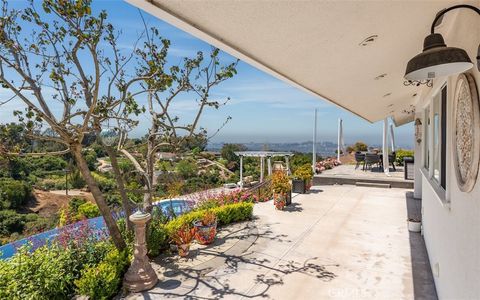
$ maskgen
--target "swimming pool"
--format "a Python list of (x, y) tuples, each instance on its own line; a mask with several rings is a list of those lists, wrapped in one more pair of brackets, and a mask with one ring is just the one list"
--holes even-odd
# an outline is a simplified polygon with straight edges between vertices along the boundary
[[(59, 235), (59, 229), (56, 228), (51, 230), (22, 239), (16, 241), (2, 246), (0, 246), (0, 259), (5, 259), (14, 255), (17, 248), (30, 242), (37, 248), (46, 244), (53, 242)], [(167, 199), (153, 203), (154, 206), (160, 208), (165, 215), (170, 216), (177, 216), (189, 211), (193, 208), (193, 202), (188, 200), (180, 199)], [(88, 225), (93, 232), (96, 233), (103, 231), (106, 229), (105, 223), (103, 217), (95, 217), (97, 218), (88, 219)], [(79, 223), (78, 222), (67, 226), (78, 227)], [(120, 215), (124, 215), (123, 211)]]

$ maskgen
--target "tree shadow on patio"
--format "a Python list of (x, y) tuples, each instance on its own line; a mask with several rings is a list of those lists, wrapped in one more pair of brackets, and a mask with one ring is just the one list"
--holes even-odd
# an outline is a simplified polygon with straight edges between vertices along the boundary
[[(142, 294), (145, 299), (161, 297), (166, 298), (201, 299), (221, 299), (228, 296), (251, 298), (257, 297), (268, 298), (270, 288), (284, 284), (290, 274), (302, 274), (326, 282), (336, 279), (336, 274), (330, 270), (330, 267), (339, 267), (335, 264), (323, 265), (316, 262), (317, 257), (309, 258), (302, 262), (282, 259), (246, 249), (240, 252), (232, 248), (224, 252), (215, 252), (213, 247), (207, 247), (199, 249), (199, 254), (213, 254), (214, 258), (203, 263), (188, 267), (180, 265), (177, 257), (164, 257), (158, 263), (163, 266), (165, 270), (161, 275), (165, 278), (159, 282), (155, 289)], [(271, 228), (272, 224), (267, 224), (256, 232), (253, 244), (258, 238), (274, 240), (281, 243), (291, 243), (286, 234), (274, 234)], [(235, 238), (246, 239), (252, 239), (252, 234), (242, 233)], [(237, 230), (228, 234), (224, 238), (228, 239), (232, 237)]]
[(291, 202), (293, 203), (289, 204), (291, 205), (285, 206), (283, 210), (287, 212), (302, 212), (303, 210), (303, 209), (300, 203)]
[[(260, 258), (255, 257), (257, 253), (252, 252), (239, 256), (233, 255), (220, 255), (225, 259), (225, 263), (222, 268), (216, 269), (211, 268), (196, 270), (192, 268), (182, 269), (170, 269), (168, 265), (167, 270), (163, 275), (167, 280), (159, 282), (157, 289), (143, 294), (144, 298), (148, 300), (152, 296), (159, 296), (167, 298), (180, 297), (184, 299), (221, 299), (228, 296), (251, 298), (259, 297), (268, 298), (269, 296), (268, 292), (271, 287), (284, 284), (288, 275), (297, 273), (316, 278), (324, 282), (328, 282), (336, 278), (336, 274), (326, 268), (329, 267), (338, 267), (338, 265), (321, 265), (313, 262), (316, 258), (310, 258), (301, 263), (293, 261), (285, 261), (276, 259)], [(223, 279), (225, 275), (230, 275), (252, 269), (256, 269), (258, 273), (252, 279), (249, 276), (241, 277), (241, 280), (251, 280), (246, 289), (241, 290), (232, 286), (228, 279)], [(195, 292), (201, 290), (202, 295), (203, 294), (208, 296), (200, 296)], [(177, 288), (179, 291), (172, 291)]]

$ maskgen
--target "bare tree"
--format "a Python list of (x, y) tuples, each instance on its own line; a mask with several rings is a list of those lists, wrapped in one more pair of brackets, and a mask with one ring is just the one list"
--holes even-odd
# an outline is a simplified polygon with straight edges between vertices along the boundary
[[(64, 145), (63, 153), (67, 152), (71, 153), (103, 216), (115, 246), (119, 249), (126, 248), (119, 229), (103, 196), (89, 169), (82, 152), (84, 139), (87, 133), (100, 133), (103, 124), (112, 119), (128, 122), (128, 114), (139, 113), (141, 109), (134, 100), (135, 93), (130, 91), (143, 81), (154, 78), (159, 71), (153, 68), (142, 74), (127, 79), (124, 68), (132, 56), (123, 57), (116, 46), (118, 34), (108, 22), (105, 11), (93, 16), (89, 0), (80, 1), (70, 0), (57, 1), (51, 0), (44, 0), (40, 9), (38, 3), (31, 0), (28, 8), (20, 11), (8, 8), (7, 1), (3, 0), (0, 23), (0, 80), (2, 87), (13, 91), (13, 97), (7, 101), (20, 101), (27, 108), (14, 112), (31, 132), (33, 138), (51, 141)], [(38, 135), (48, 127), (53, 134)], [(63, 108), (59, 113), (57, 107)]]
[[(213, 89), (226, 80), (233, 77), (236, 73), (236, 67), (238, 60), (224, 65), (220, 64), (219, 49), (213, 48), (209, 54), (208, 59), (204, 59), (204, 55), (201, 51), (193, 58), (185, 58), (180, 66), (166, 67), (166, 61), (169, 45), (169, 41), (160, 37), (157, 29), (151, 28), (146, 34), (145, 49), (138, 50), (140, 66), (137, 70), (137, 74), (157, 74), (143, 83), (144, 90), (148, 91), (147, 110), (151, 120), (149, 131), (146, 140), (146, 153), (139, 159), (128, 150), (120, 144), (119, 150), (131, 160), (137, 170), (145, 180), (143, 207), (151, 212), (155, 178), (154, 174), (156, 158), (156, 153), (162, 148), (178, 153), (182, 153), (192, 149), (192, 140), (202, 139), (207, 140), (206, 130), (199, 127), (200, 119), (206, 108), (218, 108), (228, 102), (229, 98), (222, 101), (212, 99), (211, 94)], [(192, 99), (192, 105), (197, 107), (193, 120), (189, 121), (182, 120), (177, 116), (173, 115), (172, 110), (174, 100), (184, 93), (188, 93)], [(222, 127), (230, 120), (229, 116)], [(158, 45), (163, 45), (159, 49)]]

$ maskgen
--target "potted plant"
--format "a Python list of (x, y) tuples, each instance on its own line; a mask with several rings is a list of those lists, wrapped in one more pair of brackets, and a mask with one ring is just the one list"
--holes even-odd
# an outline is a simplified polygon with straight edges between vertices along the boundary
[(311, 184), (311, 180), (313, 176), (313, 172), (312, 167), (308, 164), (306, 164), (296, 169), (293, 175), (292, 184), (293, 188), (293, 192), (298, 193), (304, 194), (310, 188)]
[(274, 196), (274, 204), (277, 209), (282, 210), (287, 203), (287, 199), (291, 192), (291, 187), (290, 182), (288, 177), (285, 173), (281, 171), (276, 171), (272, 176), (272, 188)]
[(188, 226), (183, 226), (173, 235), (172, 239), (177, 246), (178, 252), (181, 257), (185, 257), (188, 256), (190, 248), (191, 241), (193, 240), (195, 233), (195, 228), (192, 228)]
[(420, 218), (410, 218), (406, 221), (408, 221), (408, 230), (411, 232), (420, 232), (421, 230), (421, 222)]
[(211, 244), (215, 239), (217, 224), (217, 219), (215, 214), (211, 211), (206, 211), (206, 212), (201, 219), (194, 222), (195, 232), (195, 237), (198, 242), (203, 245)]

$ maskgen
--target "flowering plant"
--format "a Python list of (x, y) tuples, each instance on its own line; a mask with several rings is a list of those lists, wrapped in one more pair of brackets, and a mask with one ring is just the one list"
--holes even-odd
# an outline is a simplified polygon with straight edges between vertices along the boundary
[(339, 165), (341, 165), (341, 162), (338, 160), (334, 158), (328, 158), (324, 160), (316, 163), (316, 167), (315, 169), (317, 173), (321, 173), (321, 172), (326, 170), (331, 169)]
[(272, 176), (272, 188), (274, 193), (277, 194), (285, 194), (291, 191), (291, 187), (289, 179), (285, 173), (281, 171), (276, 171)]
[(195, 229), (188, 226), (182, 226), (178, 231), (173, 234), (172, 239), (173, 240), (175, 244), (180, 245), (190, 244), (193, 239), (195, 235)]
[(310, 164), (306, 164), (302, 166), (301, 166), (295, 170), (294, 174), (293, 175), (294, 178), (297, 179), (305, 181), (310, 181), (313, 176), (313, 173), (312, 168)]
[(211, 211), (206, 211), (202, 218), (200, 220), (203, 226), (209, 226), (215, 223), (216, 221), (216, 214)]

